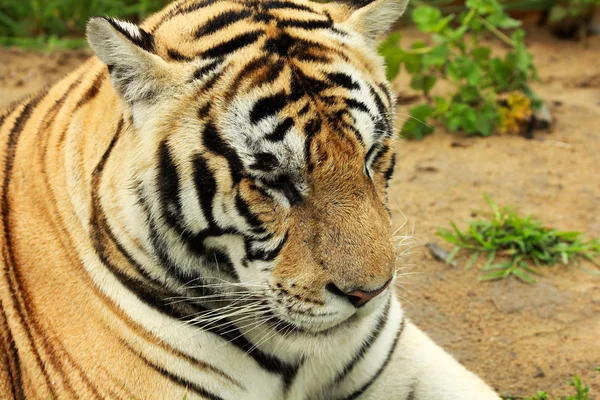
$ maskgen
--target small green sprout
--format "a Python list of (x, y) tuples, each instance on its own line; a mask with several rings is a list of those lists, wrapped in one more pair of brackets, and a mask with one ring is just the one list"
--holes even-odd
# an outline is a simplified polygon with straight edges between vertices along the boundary
[[(445, 240), (456, 245), (446, 261), (450, 263), (462, 248), (473, 253), (464, 268), (469, 268), (478, 260), (481, 255), (485, 255), (487, 261), (483, 268), (484, 274), (479, 278), (483, 280), (503, 279), (511, 275), (527, 283), (536, 283), (532, 275), (539, 275), (539, 267), (552, 266), (559, 262), (565, 265), (572, 263), (577, 265), (580, 258), (584, 258), (599, 266), (597, 258), (600, 254), (600, 242), (597, 238), (585, 241), (580, 232), (561, 232), (551, 228), (544, 227), (541, 222), (531, 216), (521, 217), (509, 207), (501, 208), (486, 194), (485, 199), (493, 211), (490, 219), (480, 219), (472, 222), (467, 230), (462, 231), (451, 221), (452, 230), (439, 228), (437, 234)], [(507, 261), (495, 262), (497, 257), (508, 257)], [(599, 274), (596, 270), (587, 272)]]

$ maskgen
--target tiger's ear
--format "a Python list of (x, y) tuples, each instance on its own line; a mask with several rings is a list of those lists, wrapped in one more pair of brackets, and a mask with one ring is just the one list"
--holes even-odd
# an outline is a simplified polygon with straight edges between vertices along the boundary
[(347, 21), (352, 27), (364, 35), (370, 41), (375, 41), (378, 36), (388, 31), (397, 20), (403, 15), (409, 0), (377, 0), (373, 1), (365, 0), (343, 0), (344, 4), (348, 5), (354, 9)]
[(154, 41), (152, 35), (136, 25), (131, 23), (109, 18), (97, 17), (90, 20), (87, 25), (87, 39), (91, 47), (100, 60), (108, 66), (110, 72), (112, 84), (125, 101), (131, 104), (136, 101), (145, 100), (151, 100), (158, 95), (160, 91), (167, 87), (171, 77), (168, 71), (166, 62), (160, 57), (154, 53)]

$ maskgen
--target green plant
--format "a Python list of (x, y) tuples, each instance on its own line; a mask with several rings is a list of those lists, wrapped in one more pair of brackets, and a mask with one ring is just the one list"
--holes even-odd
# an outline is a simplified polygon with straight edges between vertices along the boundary
[[(576, 393), (574, 395), (560, 398), (555, 400), (591, 400), (590, 396), (590, 388), (582, 383), (581, 379), (576, 375), (567, 383), (574, 388)], [(543, 391), (538, 391), (535, 396), (527, 397), (503, 397), (504, 400), (550, 400), (548, 393)], [(596, 367), (596, 371), (600, 371), (600, 367)]]
[[(524, 282), (531, 283), (536, 282), (531, 274), (538, 274), (537, 267), (554, 265), (559, 262), (565, 264), (578, 263), (578, 258), (584, 257), (599, 266), (596, 257), (600, 255), (600, 241), (596, 239), (584, 241), (580, 232), (562, 232), (543, 226), (541, 222), (530, 216), (522, 217), (508, 207), (500, 208), (486, 194), (485, 199), (493, 211), (490, 219), (480, 219), (472, 222), (467, 230), (462, 231), (451, 221), (452, 230), (439, 228), (437, 234), (447, 241), (455, 245), (447, 260), (449, 264), (462, 248), (473, 253), (465, 268), (470, 268), (483, 253), (487, 256), (487, 261), (483, 269), (484, 273), (479, 279), (484, 280), (501, 279), (513, 275)], [(494, 262), (498, 256), (508, 257), (509, 261)]]
[(30, 47), (43, 47), (49, 41), (58, 47), (68, 47), (79, 46), (85, 43), (81, 38), (85, 29), (86, 22), (90, 17), (108, 15), (138, 21), (167, 4), (170, 0), (91, 0), (87, 1), (71, 0), (5, 0), (0, 3), (0, 44)]
[[(568, 383), (576, 390), (576, 395), (564, 397), (560, 400), (590, 400), (589, 393), (591, 389), (583, 384), (578, 376), (574, 376), (574, 378)], [(539, 391), (535, 396), (522, 399), (525, 400), (551, 400), (546, 392)]]
[[(423, 93), (427, 102), (410, 109), (411, 119), (404, 124), (401, 133), (406, 138), (420, 139), (434, 130), (425, 123), (430, 120), (436, 120), (453, 132), (460, 131), (466, 134), (487, 136), (506, 122), (506, 116), (501, 113), (500, 95), (513, 92), (519, 93), (533, 101), (534, 106), (539, 102), (527, 83), (536, 77), (536, 71), (531, 56), (524, 43), (525, 32), (519, 28), (520, 22), (509, 17), (496, 0), (466, 0), (467, 10), (459, 15), (453, 14), (444, 16), (438, 8), (422, 5), (415, 8), (412, 14), (412, 19), (420, 30), (429, 35), (428, 42), (420, 41), (411, 44), (409, 48), (400, 47), (401, 33), (394, 32), (380, 45), (379, 50), (386, 60), (388, 78), (393, 79), (403, 66), (411, 76), (411, 87)], [(481, 44), (480, 37), (483, 32), (490, 32), (510, 48), (503, 57), (493, 55), (491, 48)], [(454, 88), (447, 96), (431, 96), (432, 90), (441, 79), (447, 82)], [(503, 30), (513, 30), (509, 37)]]

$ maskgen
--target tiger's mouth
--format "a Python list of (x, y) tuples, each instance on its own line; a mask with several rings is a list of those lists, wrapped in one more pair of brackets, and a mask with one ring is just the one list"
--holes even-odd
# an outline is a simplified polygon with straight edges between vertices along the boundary
[(288, 332), (292, 331), (310, 334), (322, 334), (351, 325), (372, 314), (382, 307), (392, 294), (392, 290), (388, 287), (380, 296), (359, 309), (336, 299), (331, 299), (319, 307), (307, 307), (304, 303), (291, 301), (284, 305), (278, 302), (272, 305), (272, 311), (270, 312), (272, 316), (271, 323), (274, 329), (281, 332)]

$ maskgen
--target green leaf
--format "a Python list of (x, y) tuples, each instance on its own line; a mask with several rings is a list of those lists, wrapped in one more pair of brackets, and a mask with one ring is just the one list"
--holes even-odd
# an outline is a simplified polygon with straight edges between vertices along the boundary
[(511, 70), (502, 59), (496, 57), (491, 60), (490, 65), (490, 76), (495, 84), (496, 83), (498, 91), (502, 91), (508, 86), (511, 75)]
[(440, 32), (446, 28), (450, 22), (456, 17), (452, 14), (445, 17), (440, 20), (435, 24), (430, 27), (430, 32)]
[(478, 113), (476, 117), (476, 130), (480, 135), (485, 136), (489, 136), (493, 132), (495, 124), (494, 120), (490, 119), (489, 117), (482, 113)]
[(503, 12), (501, 11), (491, 15), (487, 18), (488, 22), (496, 27), (504, 29), (512, 29), (520, 27), (522, 25), (521, 21), (511, 18)]
[(389, 81), (395, 78), (399, 72), (404, 56), (402, 51), (399, 46), (399, 42), (401, 38), (401, 34), (397, 32), (394, 32), (387, 37), (378, 47), (378, 51), (384, 58), (386, 65), (386, 76)]
[(479, 257), (480, 253), (478, 252), (474, 252), (472, 256), (470, 257), (468, 261), (465, 265), (465, 270), (469, 270)]
[(466, 6), (470, 9), (474, 9), (480, 14), (488, 14), (494, 12), (498, 10), (499, 6), (497, 2), (493, 0), (466, 0)]
[(448, 63), (448, 59), (450, 55), (450, 50), (447, 44), (445, 43), (434, 47), (430, 52), (423, 55), (422, 60), (423, 64), (426, 66), (440, 67)]
[(494, 260), (495, 260), (496, 254), (496, 250), (493, 250), (488, 254), (487, 261), (484, 267), (483, 267), (484, 269), (491, 265)]
[(485, 61), (490, 59), (491, 55), (491, 49), (488, 47), (475, 47), (471, 52), (472, 56), (477, 60), (481, 62), (481, 61)]
[(410, 139), (421, 140), (425, 136), (432, 133), (434, 128), (426, 124), (427, 119), (431, 116), (434, 111), (434, 109), (428, 105), (424, 104), (411, 108), (409, 112), (411, 117), (403, 126), (401, 133), (402, 136)]
[(474, 63), (472, 67), (467, 74), (467, 81), (472, 85), (480, 85), (482, 82), (483, 76), (483, 72), (482, 68), (478, 65)]
[(460, 92), (461, 100), (468, 103), (477, 100), (480, 96), (479, 91), (477, 87), (473, 85), (462, 85), (460, 88)]
[(502, 279), (506, 277), (508, 273), (507, 274), (507, 270), (498, 270), (485, 274), (481, 275), (478, 280), (493, 280)]
[(423, 69), (424, 64), (423, 63), (423, 56), (416, 54), (405, 54), (403, 58), (405, 67), (408, 73), (413, 74), (420, 73)]
[(452, 264), (452, 262), (460, 250), (462, 248), (459, 246), (455, 246), (451, 252), (445, 260), (446, 264)]
[(413, 21), (415, 22), (420, 30), (424, 32), (433, 32), (434, 27), (439, 23), (442, 15), (440, 10), (438, 8), (427, 6), (419, 6), (413, 11), (412, 16)]
[(455, 42), (463, 39), (464, 36), (468, 29), (468, 27), (466, 26), (461, 26), (455, 30), (449, 29), (446, 30), (446, 37), (450, 40)]
[(517, 268), (512, 271), (512, 272), (516, 277), (525, 282), (530, 284), (534, 284), (536, 282), (535, 279), (530, 276), (524, 271), (521, 269)]
[(412, 77), (411, 82), (411, 87), (415, 90), (422, 90), (427, 96), (430, 91), (436, 83), (437, 79), (435, 76), (417, 74)]

